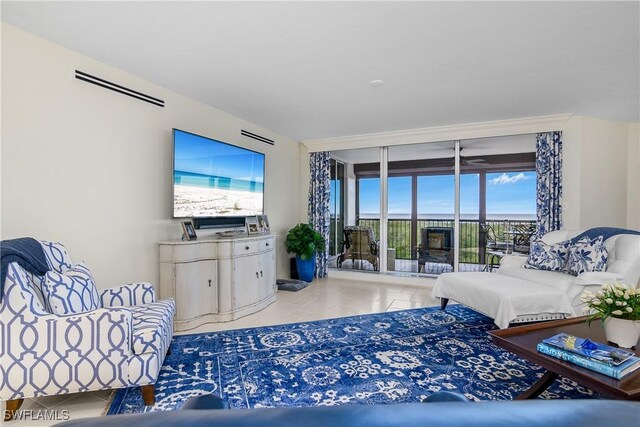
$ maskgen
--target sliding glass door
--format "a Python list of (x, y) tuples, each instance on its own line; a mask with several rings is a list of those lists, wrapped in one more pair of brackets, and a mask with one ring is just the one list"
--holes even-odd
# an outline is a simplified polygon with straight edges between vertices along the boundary
[(332, 174), (331, 198), (332, 202), (331, 214), (332, 222), (331, 236), (333, 241), (331, 249), (333, 257), (329, 264), (330, 268), (335, 268), (343, 270), (377, 273), (380, 269), (380, 197), (381, 193), (380, 182), (380, 162), (379, 158), (380, 148), (337, 151), (331, 153), (335, 164), (335, 181)]
[(437, 143), (418, 144), (388, 147), (388, 193), (387, 206), (388, 214), (387, 263), (388, 271), (395, 271), (400, 273), (435, 274), (454, 271), (454, 218), (455, 208), (454, 141)]
[(535, 226), (536, 177), (535, 172), (535, 135), (521, 135), (515, 136), (461, 141), (461, 243), (460, 256), (461, 270), (476, 270), (493, 271), (498, 265), (505, 254), (517, 252), (525, 255), (529, 249), (529, 241)]
[[(338, 219), (338, 204), (332, 210), (332, 235), (335, 242), (331, 253), (336, 255), (335, 268), (375, 272), (436, 275), (444, 272), (491, 270), (503, 255), (494, 249), (508, 239), (509, 251), (528, 249), (527, 234), (535, 218), (535, 135), (440, 142), (337, 151), (332, 153), (343, 167), (342, 185), (332, 179), (332, 200), (342, 197), (342, 218)], [(367, 247), (354, 249), (347, 237), (352, 235), (354, 226), (358, 228), (357, 234), (368, 234)]]

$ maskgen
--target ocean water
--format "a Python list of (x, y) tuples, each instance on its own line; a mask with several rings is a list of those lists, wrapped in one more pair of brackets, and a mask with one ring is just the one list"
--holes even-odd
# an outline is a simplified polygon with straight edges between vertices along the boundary
[(174, 184), (187, 186), (212, 188), (235, 191), (241, 191), (257, 193), (263, 193), (264, 184), (261, 182), (249, 180), (245, 180), (226, 177), (207, 175), (176, 170), (174, 173)]

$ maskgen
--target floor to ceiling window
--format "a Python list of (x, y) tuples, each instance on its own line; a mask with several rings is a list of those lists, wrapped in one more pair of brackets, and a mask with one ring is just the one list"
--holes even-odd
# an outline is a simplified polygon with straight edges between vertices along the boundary
[[(418, 227), (420, 234), (420, 248), (422, 252), (418, 254), (419, 264), (419, 272), (434, 274), (453, 271), (453, 248), (455, 244), (454, 228), (455, 200), (455, 175), (449, 171), (438, 175), (422, 175), (418, 177), (418, 193), (420, 197), (418, 203)], [(447, 253), (439, 256), (435, 255), (435, 248), (442, 246), (442, 250), (446, 249)], [(433, 242), (436, 234), (441, 235), (445, 234), (442, 242)]]
[[(535, 219), (536, 180), (535, 169), (535, 135), (521, 135), (517, 136), (461, 141), (461, 241), (460, 258), (461, 268), (468, 263), (475, 268), (490, 271), (499, 265), (500, 260), (505, 254), (515, 252), (523, 254), (528, 253), (529, 241), (534, 229)], [(472, 219), (464, 213), (465, 201), (471, 201), (472, 196), (476, 198), (472, 204), (478, 207)], [(464, 178), (468, 175), (476, 178), (476, 183), (464, 185)]]
[[(343, 206), (352, 207), (344, 210), (343, 220), (342, 249), (335, 247), (336, 259), (331, 267), (344, 269), (432, 275), (453, 271), (474, 271), (491, 270), (505, 253), (516, 251), (526, 251), (535, 216), (535, 135), (459, 141), (459, 207), (456, 211), (455, 141), (451, 141), (388, 147), (385, 152), (387, 176), (386, 186), (380, 186), (382, 148), (373, 148), (338, 151), (333, 153), (344, 163), (345, 184), (334, 191), (346, 196)], [(354, 252), (345, 238), (353, 226), (357, 226), (361, 233), (369, 233), (375, 241), (368, 251), (355, 251), (364, 259), (353, 258)], [(380, 241), (382, 209), (386, 211), (386, 241)], [(382, 206), (380, 202), (386, 194), (386, 205)], [(456, 231), (456, 212), (459, 216), (459, 225)], [(352, 191), (347, 190), (351, 181)], [(381, 258), (387, 258), (383, 266)], [(456, 247), (459, 255), (455, 259)]]
[(388, 147), (388, 254), (389, 260), (396, 259), (388, 262), (389, 270), (405, 273), (416, 273), (437, 274), (453, 270), (454, 227), (453, 223), (454, 215), (454, 142), (447, 142)]

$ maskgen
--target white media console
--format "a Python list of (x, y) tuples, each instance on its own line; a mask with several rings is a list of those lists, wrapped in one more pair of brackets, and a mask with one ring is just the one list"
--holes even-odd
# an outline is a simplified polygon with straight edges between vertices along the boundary
[(168, 241), (159, 243), (160, 257), (160, 298), (173, 298), (176, 302), (176, 312), (175, 327), (176, 331), (190, 330), (206, 323), (230, 321), (259, 311), (276, 301), (276, 290), (275, 235), (262, 235), (258, 236), (229, 238), (207, 238), (191, 241)]

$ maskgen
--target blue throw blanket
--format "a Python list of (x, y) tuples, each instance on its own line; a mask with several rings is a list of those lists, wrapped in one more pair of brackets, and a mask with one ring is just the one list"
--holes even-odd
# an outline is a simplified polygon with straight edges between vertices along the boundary
[(18, 239), (4, 240), (0, 242), (0, 265), (1, 269), (0, 284), (0, 300), (1, 302), (4, 294), (4, 284), (8, 270), (8, 265), (13, 262), (17, 262), (20, 266), (28, 272), (38, 275), (44, 275), (49, 269), (44, 251), (40, 243), (36, 240), (32, 238), (16, 238)]
[(571, 239), (571, 244), (575, 243), (582, 238), (586, 236), (592, 240), (597, 237), (602, 236), (604, 241), (611, 237), (615, 235), (621, 234), (625, 234), (640, 235), (640, 231), (635, 230), (612, 227), (596, 227), (587, 230), (579, 234)]

